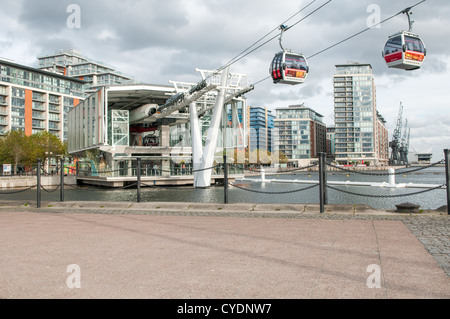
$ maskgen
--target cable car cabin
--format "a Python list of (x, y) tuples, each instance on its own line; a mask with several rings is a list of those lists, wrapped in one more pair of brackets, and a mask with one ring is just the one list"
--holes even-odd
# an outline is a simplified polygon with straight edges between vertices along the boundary
[(143, 146), (158, 146), (159, 144), (159, 138), (156, 136), (145, 136), (143, 140)]
[(286, 51), (280, 51), (274, 57), (271, 65), (270, 72), (274, 83), (279, 83), (295, 85), (298, 84), (303, 83), (307, 76), (309, 69), (306, 59), (302, 55)]
[(406, 31), (402, 31), (389, 37), (389, 38), (385, 45), (383, 52), (383, 56), (389, 68), (395, 68), (407, 70), (412, 70), (420, 68), (426, 55), (426, 49), (424, 44), (417, 34), (411, 33)]

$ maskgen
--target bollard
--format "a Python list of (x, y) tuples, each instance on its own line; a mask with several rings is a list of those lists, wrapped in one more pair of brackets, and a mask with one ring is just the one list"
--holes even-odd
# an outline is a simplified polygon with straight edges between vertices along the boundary
[(389, 184), (390, 186), (394, 186), (396, 184), (395, 175), (395, 170), (394, 168), (390, 168), (388, 169), (389, 177)]
[(326, 166), (327, 157), (325, 151), (323, 154), (323, 172), (322, 170), (323, 175), (324, 191), (324, 204), (327, 205), (328, 203), (328, 196), (327, 179), (327, 164)]
[(37, 179), (37, 199), (36, 203), (38, 209), (39, 208), (41, 207), (41, 159), (37, 159), (37, 175), (36, 173)]
[(228, 168), (226, 155), (223, 155), (223, 159), (224, 175), (224, 203), (227, 204), (228, 202)]
[(141, 175), (141, 158), (137, 158), (137, 173), (136, 171), (137, 177), (137, 202), (140, 202), (141, 200), (141, 191), (140, 187)]
[(64, 200), (64, 158), (61, 158), (60, 161), (60, 201), (63, 202)]
[(261, 171), (261, 182), (264, 183), (266, 181), (265, 176), (265, 172), (264, 168), (261, 168), (260, 173)]
[(324, 160), (323, 153), (319, 153), (319, 197), (320, 209), (320, 213), (324, 213), (325, 197), (325, 190), (324, 171), (323, 173), (324, 167)]
[(446, 184), (447, 205), (447, 212), (449, 216), (450, 214), (450, 189), (449, 185), (450, 177), (450, 169), (449, 154), (450, 150), (448, 149), (444, 149), (445, 163)]

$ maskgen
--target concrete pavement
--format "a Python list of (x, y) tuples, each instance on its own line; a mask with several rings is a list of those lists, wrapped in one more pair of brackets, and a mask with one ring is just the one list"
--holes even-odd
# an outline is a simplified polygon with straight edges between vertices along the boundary
[(317, 205), (230, 204), (166, 203), (43, 202), (40, 210), (34, 207), (35, 203), (0, 201), (0, 298), (135, 298), (190, 299), (231, 298), (236, 299), (259, 298), (287, 299), (348, 298), (378, 298), (382, 299), (411, 298), (450, 298), (450, 278), (418, 239), (401, 219), (407, 217), (416, 220), (440, 220), (447, 230), (448, 215), (436, 212), (428, 212), (420, 216), (375, 210), (365, 206), (329, 205), (325, 214), (319, 214)]

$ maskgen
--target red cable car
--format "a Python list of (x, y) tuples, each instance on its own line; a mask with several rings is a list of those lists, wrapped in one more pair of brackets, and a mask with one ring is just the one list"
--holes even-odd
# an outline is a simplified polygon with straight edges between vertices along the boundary
[(271, 66), (269, 71), (274, 83), (278, 83), (294, 85), (303, 83), (305, 80), (309, 71), (309, 67), (305, 58), (302, 54), (295, 53), (290, 50), (286, 50), (282, 45), (282, 36), (284, 32), (290, 28), (284, 25), (280, 25), (279, 29), (281, 30), (279, 41), (280, 46), (282, 50), (275, 55), (272, 61)]
[(286, 50), (284, 50), (277, 53), (273, 59), (271, 64), (270, 73), (274, 83), (278, 83), (294, 85), (299, 84), (304, 82), (307, 76), (309, 69), (307, 62), (303, 55), (294, 53)]
[(403, 31), (389, 37), (389, 38), (385, 45), (383, 52), (383, 56), (389, 68), (395, 68), (407, 70), (412, 70), (420, 68), (426, 55), (426, 49), (424, 44), (417, 34), (405, 31)]
[(382, 55), (389, 68), (394, 68), (408, 70), (420, 69), (426, 55), (426, 48), (424, 43), (417, 34), (411, 32), (413, 22), (410, 17), (410, 7), (402, 11), (402, 13), (406, 14), (408, 19), (409, 27), (409, 31), (402, 31), (390, 36), (385, 45)]

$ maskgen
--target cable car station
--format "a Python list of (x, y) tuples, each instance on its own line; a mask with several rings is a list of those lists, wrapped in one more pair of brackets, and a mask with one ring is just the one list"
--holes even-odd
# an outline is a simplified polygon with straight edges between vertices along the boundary
[[(224, 149), (232, 159), (240, 149), (245, 155), (245, 114), (246, 100), (243, 95), (253, 89), (245, 74), (229, 73), (227, 68), (221, 71), (197, 70), (203, 79), (198, 83), (190, 83), (170, 81), (170, 85), (135, 84), (102, 87), (68, 113), (69, 131), (68, 150), (73, 157), (88, 159), (78, 163), (79, 168), (78, 180), (82, 183), (114, 187), (121, 187), (136, 179), (136, 158), (142, 158), (141, 175), (144, 182), (160, 185), (194, 185), (198, 187), (207, 187), (224, 177), (220, 169), (207, 169), (222, 162)], [(243, 177), (243, 171), (236, 168), (231, 169), (229, 178)]]

